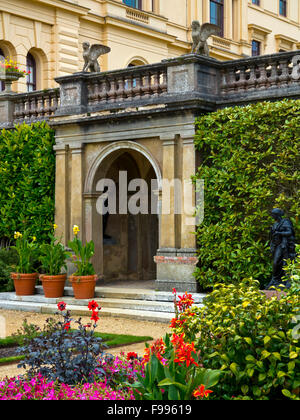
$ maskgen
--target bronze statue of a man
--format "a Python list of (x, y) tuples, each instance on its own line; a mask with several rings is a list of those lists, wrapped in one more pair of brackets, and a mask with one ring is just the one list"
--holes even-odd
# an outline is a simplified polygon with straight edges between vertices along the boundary
[[(277, 208), (272, 210), (271, 215), (275, 220), (275, 222), (271, 228), (270, 237), (270, 247), (273, 259), (273, 270), (272, 279), (270, 283), (268, 284), (267, 289), (271, 287), (277, 287), (283, 283), (282, 279), (285, 275), (283, 267), (288, 259), (292, 260), (296, 257), (295, 248), (295, 232), (291, 221), (287, 218), (283, 218), (284, 212), (280, 209)], [(290, 287), (289, 281), (283, 285), (287, 288)]]

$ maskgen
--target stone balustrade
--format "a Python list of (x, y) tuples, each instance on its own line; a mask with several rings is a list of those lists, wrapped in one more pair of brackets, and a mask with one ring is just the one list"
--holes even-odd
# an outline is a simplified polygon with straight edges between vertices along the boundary
[(51, 121), (57, 117), (82, 115), (86, 118), (102, 112), (116, 115), (127, 112), (136, 113), (157, 107), (158, 111), (178, 109), (197, 109), (201, 112), (209, 112), (225, 106), (241, 105), (255, 101), (270, 100), (280, 100), (284, 98), (300, 98), (300, 50), (282, 53), (222, 62), (208, 57), (191, 54), (172, 59), (163, 60), (161, 63), (132, 67), (124, 69), (98, 73), (81, 73), (55, 78), (56, 82), (60, 85), (59, 89), (18, 94), (0, 94), (0, 127), (11, 127), (15, 124), (23, 121), (32, 122), (46, 119)]
[(49, 117), (54, 115), (59, 106), (60, 94), (58, 89), (53, 89), (45, 91), (36, 91), (24, 94), (18, 94), (15, 100), (15, 107), (13, 115), (15, 123), (26, 121), (24, 122), (33, 122), (46, 119)]
[(108, 72), (98, 75), (92, 75), (87, 78), (87, 84), (88, 106), (93, 107), (100, 105), (113, 103), (128, 102), (135, 100), (157, 97), (167, 93), (167, 65), (158, 64), (160, 65), (137, 66), (120, 71)]
[(300, 51), (294, 51), (290, 52), (271, 55), (253, 57), (240, 60), (224, 62), (221, 69), (221, 94), (223, 98), (235, 96), (237, 98), (244, 96), (249, 99), (253, 94), (260, 95), (264, 93), (267, 97), (273, 90), (278, 95), (283, 89), (288, 94), (288, 90), (295, 89), (299, 95), (300, 75)]

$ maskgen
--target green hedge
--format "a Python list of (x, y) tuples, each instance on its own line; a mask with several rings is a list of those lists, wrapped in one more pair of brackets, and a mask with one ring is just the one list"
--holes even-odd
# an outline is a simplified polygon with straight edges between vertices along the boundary
[(38, 241), (48, 240), (48, 233), (53, 225), (55, 204), (54, 200), (55, 194), (55, 155), (53, 150), (54, 140), (54, 132), (46, 123), (38, 123), (30, 126), (25, 124), (18, 126), (13, 130), (3, 130), (0, 134), (0, 238), (3, 243), (13, 240), (14, 231), (22, 232), (28, 228), (30, 235), (37, 237)]
[(196, 122), (196, 135), (195, 142), (201, 162), (196, 178), (205, 180), (205, 213), (204, 221), (197, 229), (199, 264), (195, 274), (203, 289), (209, 288), (216, 283), (239, 283), (243, 277), (252, 277), (260, 281), (262, 287), (271, 280), (272, 260), (269, 249), (269, 233), (273, 220), (270, 216), (271, 208), (281, 207), (291, 219), (296, 229), (296, 235), (299, 239), (300, 161), (299, 157), (300, 143), (300, 100), (285, 100), (276, 103), (263, 102), (242, 107), (227, 108), (198, 118)]

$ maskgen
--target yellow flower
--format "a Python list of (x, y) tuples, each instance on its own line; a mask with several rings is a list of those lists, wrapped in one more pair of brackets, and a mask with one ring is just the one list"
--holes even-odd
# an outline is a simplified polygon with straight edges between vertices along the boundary
[(19, 232), (15, 232), (14, 235), (14, 239), (17, 239), (22, 238), (22, 234)]
[(36, 241), (36, 237), (34, 235), (32, 238), (33, 241)]
[(76, 225), (74, 225), (73, 228), (73, 232), (76, 237), (77, 235), (80, 231), (79, 227)]
[(53, 228), (55, 231), (58, 227), (54, 222), (53, 227)]

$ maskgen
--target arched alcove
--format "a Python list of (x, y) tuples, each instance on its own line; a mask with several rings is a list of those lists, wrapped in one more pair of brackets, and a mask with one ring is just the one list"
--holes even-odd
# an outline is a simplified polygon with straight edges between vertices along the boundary
[[(154, 159), (137, 143), (133, 143), (135, 147), (131, 147), (131, 142), (120, 142), (118, 147), (113, 144), (104, 149), (95, 160), (88, 173), (85, 186), (85, 194), (87, 198), (85, 208), (89, 205), (94, 206), (85, 213), (92, 216), (86, 220), (87, 226), (86, 231), (92, 232), (92, 238), (96, 246), (95, 264), (99, 267), (104, 282), (108, 284), (115, 281), (124, 282), (137, 281), (142, 282), (156, 279), (156, 268), (154, 257), (158, 248), (159, 232), (159, 207), (157, 203), (158, 199), (153, 197), (153, 188), (158, 189), (161, 182), (160, 170)], [(99, 185), (107, 179), (115, 185), (115, 211), (105, 215), (99, 214), (99, 206), (95, 199), (92, 203), (89, 197), (92, 195), (100, 200), (104, 190)], [(132, 210), (132, 202), (136, 211)], [(144, 195), (140, 194), (143, 188)], [(142, 198), (138, 199), (139, 193)], [(141, 189), (139, 183), (143, 184)]]

